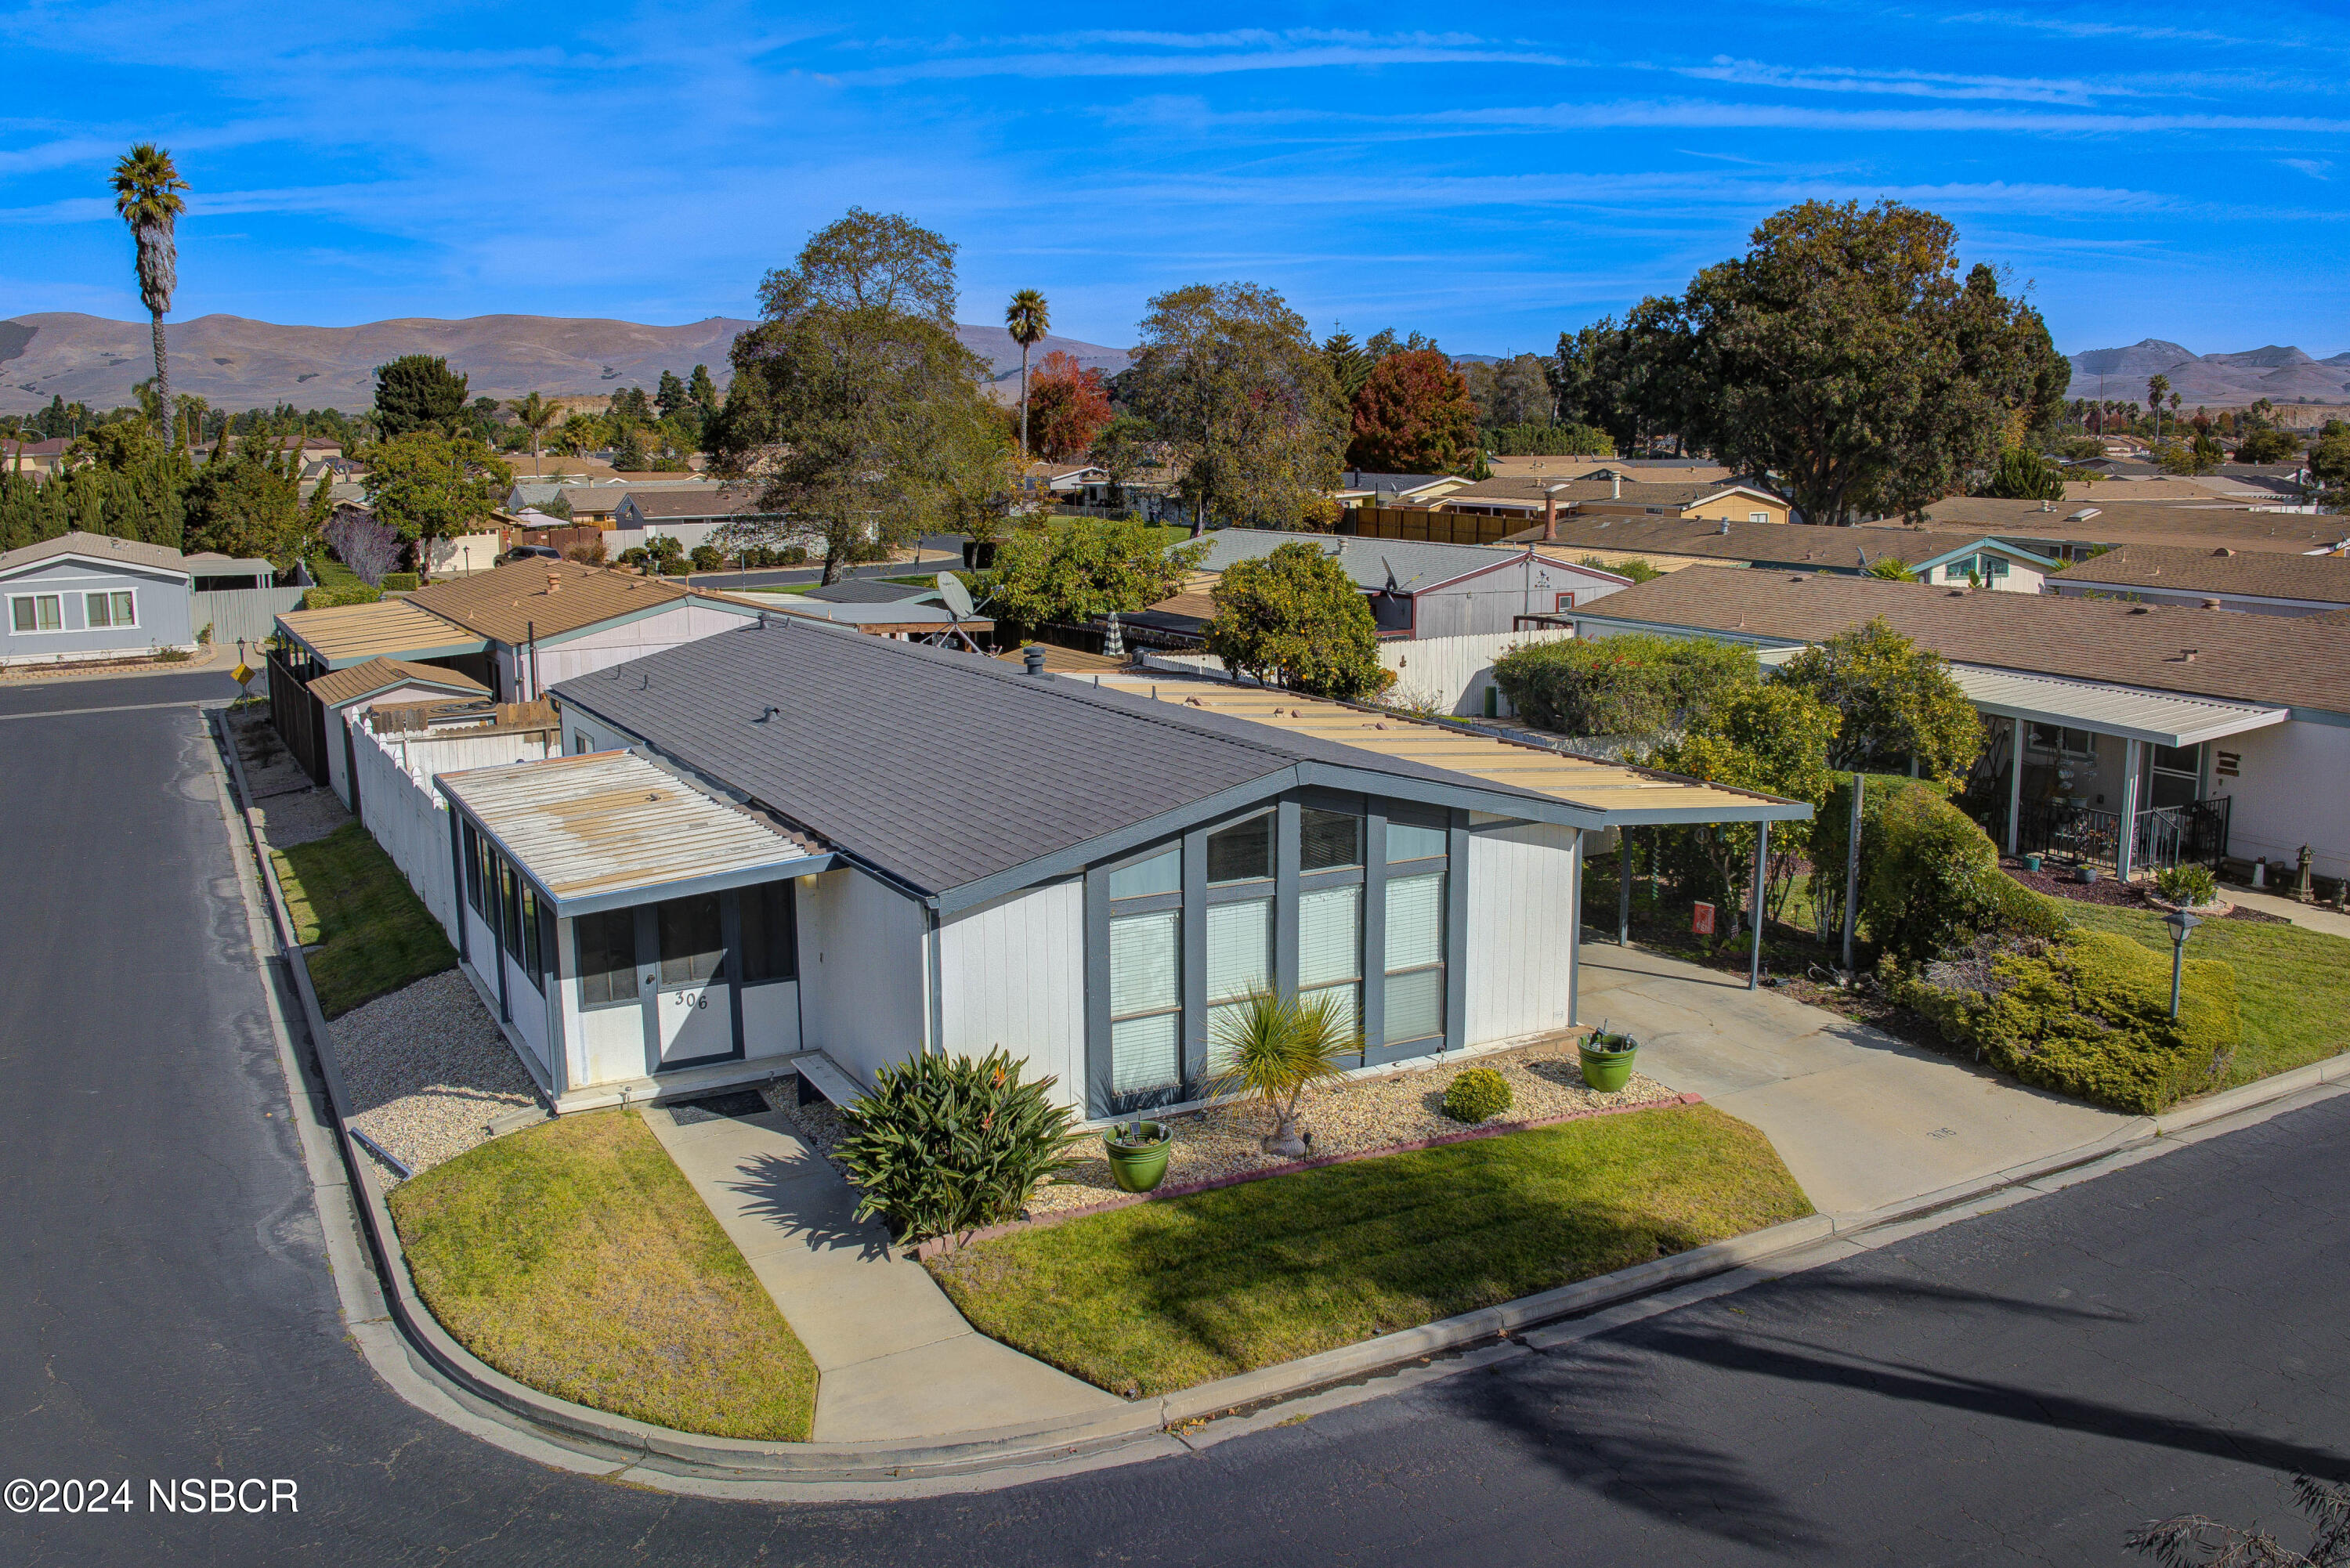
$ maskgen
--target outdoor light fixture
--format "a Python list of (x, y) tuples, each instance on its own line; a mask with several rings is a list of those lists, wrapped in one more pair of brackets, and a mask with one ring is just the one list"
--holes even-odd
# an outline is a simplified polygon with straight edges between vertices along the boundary
[(2174, 960), (2170, 998), (2169, 1016), (2175, 1021), (2179, 1015), (2183, 949), (2189, 934), (2201, 923), (2199, 919), (2184, 909), (2175, 909), (2167, 915), (2164, 922), (2170, 930), (2174, 945)]

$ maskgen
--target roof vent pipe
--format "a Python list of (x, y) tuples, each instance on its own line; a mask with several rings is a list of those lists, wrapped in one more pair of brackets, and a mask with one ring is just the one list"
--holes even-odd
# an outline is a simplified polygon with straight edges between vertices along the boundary
[(1042, 644), (1030, 644), (1024, 649), (1024, 661), (1026, 674), (1033, 676), (1045, 675), (1045, 651)]
[(1621, 485), (1622, 482), (1620, 473), (1611, 472), (1610, 475), (1611, 490), (1611, 499), (1621, 499)]

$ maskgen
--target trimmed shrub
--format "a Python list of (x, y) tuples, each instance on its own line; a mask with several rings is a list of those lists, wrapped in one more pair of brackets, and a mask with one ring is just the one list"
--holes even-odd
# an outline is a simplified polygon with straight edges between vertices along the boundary
[(2217, 879), (2210, 867), (2196, 864), (2183, 864), (2162, 868), (2154, 878), (2157, 891), (2164, 900), (2190, 907), (2205, 905), (2216, 900), (2218, 894)]
[(2234, 971), (2224, 961), (2196, 960), (2184, 966), (2179, 1019), (2168, 1018), (2169, 967), (2159, 955), (2119, 935), (2069, 929), (2061, 939), (1978, 942), (1912, 971), (1887, 963), (1891, 998), (1931, 1020), (1947, 1040), (1975, 1045), (1981, 1058), (2028, 1083), (2127, 1112), (2152, 1114), (2220, 1082), (2241, 1035)]
[(1652, 740), (1696, 723), (1725, 690), (1760, 680), (1753, 649), (1700, 639), (1672, 639), (1642, 634), (1626, 634), (1601, 639), (1583, 639), (1516, 646), (1494, 662), (1494, 678), (1517, 711), (1535, 725), (1570, 735)]
[[(1997, 849), (1981, 828), (1945, 798), (1940, 785), (1895, 775), (1866, 774), (1861, 845), (1860, 925), (1878, 948), (1908, 962), (1919, 961), (1986, 933), (2053, 939), (2066, 928), (2055, 903), (2022, 887), (1999, 870)], [(1839, 928), (1850, 815), (1850, 775), (1846, 775), (1820, 807), (1812, 831), (1813, 893), (1828, 931)]]
[(1466, 1069), (1455, 1076), (1447, 1088), (1441, 1104), (1445, 1115), (1457, 1121), (1471, 1124), (1485, 1122), (1511, 1108), (1514, 1096), (1507, 1081), (1495, 1070), (1480, 1067)]
[(381, 589), (360, 585), (333, 587), (315, 587), (307, 590), (301, 607), (307, 610), (380, 601)]
[(380, 585), (384, 592), (404, 591), (414, 591), (420, 585), (419, 574), (414, 573), (394, 572), (385, 574)]
[(956, 1234), (1015, 1219), (1038, 1180), (1074, 1163), (1066, 1155), (1075, 1113), (1048, 1098), (1055, 1077), (1024, 1083), (1024, 1059), (1014, 1060), (999, 1048), (980, 1058), (957, 1055), (920, 1055), (879, 1070), (872, 1093), (842, 1112), (850, 1130), (834, 1152), (861, 1192), (858, 1218), (880, 1215), (901, 1242)]

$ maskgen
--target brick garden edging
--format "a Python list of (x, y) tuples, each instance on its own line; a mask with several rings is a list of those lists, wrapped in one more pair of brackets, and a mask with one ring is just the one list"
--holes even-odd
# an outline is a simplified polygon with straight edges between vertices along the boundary
[(1568, 1112), (1554, 1116), (1479, 1126), (1461, 1132), (1386, 1145), (1352, 1153), (1290, 1162), (1191, 1183), (1160, 1187), (1147, 1193), (1123, 1193), (1083, 1207), (980, 1229), (957, 1239), (941, 1236), (917, 1244), (912, 1254), (917, 1260), (929, 1260), (967, 1245), (1154, 1200), (1176, 1198), (1364, 1159), (1469, 1142), (1586, 1119), (1703, 1102), (1700, 1094), (1685, 1092), (1636, 1104)]

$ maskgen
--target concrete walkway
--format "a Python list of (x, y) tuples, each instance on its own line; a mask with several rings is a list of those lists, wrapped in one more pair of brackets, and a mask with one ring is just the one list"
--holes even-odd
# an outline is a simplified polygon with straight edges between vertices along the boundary
[(2292, 923), (2350, 940), (2350, 917), (2321, 905), (2303, 905), (2291, 898), (2223, 883), (2219, 896), (2229, 902), (2283, 918)]
[(1818, 1210), (1833, 1214), (1876, 1209), (2044, 1157), (2128, 1137), (2150, 1125), (2143, 1118), (2099, 1109), (2046, 1093), (1765, 990), (1748, 992), (1741, 980), (1642, 950), (1591, 941), (1583, 946), (1580, 1015), (1586, 1022), (1630, 1032), (1642, 1043), (1639, 1070), (1680, 1090), (1692, 1092), (1765, 1132)]
[(733, 1240), (811, 1355), (820, 1373), (812, 1437), (818, 1442), (935, 1440), (959, 1432), (1063, 1418), (1120, 1407), (1124, 1401), (974, 1332), (922, 1267), (892, 1252), (886, 1227), (854, 1219), (855, 1195), (836, 1170), (795, 1136), (781, 1112), (733, 1117), (649, 1107), (645, 1121)]

